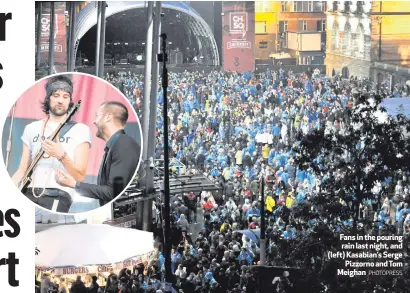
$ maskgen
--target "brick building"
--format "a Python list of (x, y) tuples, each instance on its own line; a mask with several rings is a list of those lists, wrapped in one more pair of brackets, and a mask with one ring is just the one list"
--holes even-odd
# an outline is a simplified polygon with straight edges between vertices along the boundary
[[(255, 59), (267, 59), (276, 53), (285, 52), (289, 54), (295, 60), (296, 64), (323, 64), (324, 60), (324, 48), (326, 40), (326, 35), (325, 31), (326, 25), (326, 16), (325, 14), (327, 2), (323, 1), (256, 1), (255, 6), (255, 20), (256, 32), (255, 42), (256, 46)], [(307, 44), (312, 45), (312, 39), (315, 46), (310, 46), (306, 47)], [(305, 40), (302, 44), (301, 40)]]

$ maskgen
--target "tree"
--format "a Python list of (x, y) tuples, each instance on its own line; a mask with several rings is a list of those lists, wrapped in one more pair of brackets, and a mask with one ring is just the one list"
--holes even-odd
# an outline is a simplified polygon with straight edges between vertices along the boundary
[[(395, 117), (388, 116), (385, 109), (379, 106), (382, 100), (382, 96), (374, 96), (362, 95), (356, 97), (356, 102), (350, 114), (351, 124), (346, 126), (346, 133), (341, 133), (331, 128), (327, 127), (318, 130), (303, 138), (296, 150), (296, 163), (303, 169), (311, 168), (316, 176), (321, 180), (319, 200), (327, 207), (327, 211), (334, 215), (335, 202), (340, 201), (347, 204), (348, 209), (344, 209), (342, 217), (353, 220), (353, 227), (357, 227), (359, 216), (359, 206), (367, 200), (380, 200), (384, 190), (375, 194), (374, 190), (377, 184), (381, 184), (399, 172), (408, 172), (410, 165), (410, 147), (408, 133), (410, 133), (410, 122), (403, 114), (399, 114)], [(321, 196), (329, 197), (329, 201), (320, 199)]]
[[(310, 170), (321, 183), (318, 188), (310, 193), (306, 202), (293, 207), (292, 217), (301, 232), (297, 238), (290, 241), (276, 239), (275, 246), (270, 256), (274, 256), (275, 262), (299, 267), (303, 273), (299, 280), (298, 288), (310, 288), (309, 292), (384, 292), (384, 288), (389, 288), (391, 292), (406, 292), (410, 286), (409, 282), (410, 272), (407, 264), (401, 276), (361, 277), (348, 278), (336, 274), (338, 268), (343, 266), (343, 259), (329, 259), (328, 251), (340, 251), (339, 233), (358, 235), (370, 233), (378, 233), (393, 234), (394, 230), (384, 229), (380, 232), (371, 217), (363, 218), (360, 214), (360, 207), (365, 205), (368, 200), (380, 203), (383, 195), (387, 195), (387, 182), (399, 172), (408, 172), (410, 167), (410, 145), (409, 141), (410, 121), (400, 113), (394, 117), (389, 117), (384, 109), (380, 107), (382, 96), (357, 95), (353, 107), (350, 111), (350, 124), (346, 125), (346, 130), (342, 132), (336, 130), (330, 124), (302, 138), (295, 150), (295, 161), (300, 169)], [(405, 248), (404, 263), (409, 264), (409, 236), (404, 238)]]

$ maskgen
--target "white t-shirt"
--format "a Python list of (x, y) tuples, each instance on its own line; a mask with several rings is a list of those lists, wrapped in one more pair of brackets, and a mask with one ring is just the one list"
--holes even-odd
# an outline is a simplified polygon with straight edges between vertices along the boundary
[[(46, 159), (41, 158), (34, 170), (32, 177), (32, 181), (28, 187), (45, 188), (57, 188), (66, 192), (69, 193), (73, 200), (76, 189), (63, 186), (57, 183), (55, 177), (55, 170), (59, 169), (67, 173), (62, 163), (59, 162), (57, 158), (50, 157)], [(92, 135), (88, 126), (81, 123), (76, 123), (64, 136), (59, 138), (61, 146), (66, 153), (68, 157), (74, 160), (75, 151), (77, 147), (83, 143), (89, 143), (91, 148)], [(33, 122), (26, 126), (23, 134), (21, 138), (24, 144), (27, 145), (31, 153), (31, 159), (33, 159), (41, 148), (41, 138), (44, 126), (45, 119)], [(44, 134), (46, 138), (52, 135), (60, 123), (48, 121)]]
[(261, 133), (257, 133), (255, 137), (255, 141), (258, 143), (262, 143), (263, 141), (263, 134)]
[(268, 133), (267, 136), (268, 140), (267, 138), (267, 143), (269, 144), (273, 144), (273, 134), (272, 133)]

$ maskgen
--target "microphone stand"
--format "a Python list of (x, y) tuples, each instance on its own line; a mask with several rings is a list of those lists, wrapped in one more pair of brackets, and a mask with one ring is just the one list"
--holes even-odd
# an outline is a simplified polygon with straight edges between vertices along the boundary
[(169, 155), (168, 132), (168, 100), (167, 96), (168, 82), (168, 74), (167, 65), (168, 58), (166, 45), (167, 36), (164, 32), (160, 36), (162, 40), (161, 43), (161, 52), (158, 56), (158, 62), (162, 62), (163, 67), (162, 74), (162, 85), (164, 102), (163, 103), (163, 119), (164, 121), (163, 128), (164, 160), (164, 181), (163, 179), (164, 186), (163, 190), (164, 196), (164, 247), (165, 269), (165, 292), (170, 292), (173, 290), (170, 286), (172, 282), (173, 276), (171, 269), (171, 255), (170, 210), (170, 197), (169, 174)]
[(12, 109), (11, 120), (10, 124), (9, 135), (7, 143), (6, 154), (6, 160), (5, 164), (6, 166), (6, 170), (8, 170), (10, 154), (11, 154), (12, 140), (12, 134), (14, 121), (15, 115), (15, 111), (17, 102), (13, 105)]

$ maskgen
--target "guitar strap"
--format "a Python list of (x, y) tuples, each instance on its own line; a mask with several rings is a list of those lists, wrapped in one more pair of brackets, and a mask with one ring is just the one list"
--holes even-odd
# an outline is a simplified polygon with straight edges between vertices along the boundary
[(72, 121), (71, 120), (67, 122), (61, 129), (59, 135), (59, 137), (62, 137), (78, 122)]
[[(69, 120), (63, 127), (62, 127), (59, 133), (59, 137), (63, 137), (64, 135), (68, 133), (68, 132), (77, 122)], [(53, 205), (51, 209), (52, 212), (56, 212), (58, 207), (59, 201), (60, 200), (54, 200), (53, 203)]]

